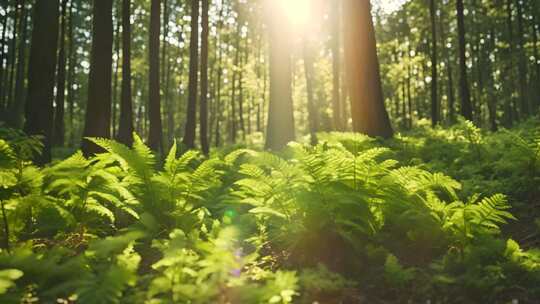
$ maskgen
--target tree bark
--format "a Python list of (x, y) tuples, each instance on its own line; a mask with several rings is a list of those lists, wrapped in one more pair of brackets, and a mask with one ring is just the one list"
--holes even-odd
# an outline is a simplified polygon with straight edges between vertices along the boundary
[(458, 26), (459, 55), (460, 73), (460, 84), (461, 110), (461, 114), (465, 119), (473, 121), (472, 105), (470, 98), (469, 84), (467, 78), (466, 51), (465, 29), (464, 16), (464, 9), (463, 0), (456, 0), (456, 7)]
[(331, 43), (332, 61), (333, 80), (332, 85), (332, 107), (334, 129), (338, 131), (343, 131), (343, 121), (340, 97), (340, 79), (341, 75), (340, 66), (341, 59), (340, 52), (340, 24), (339, 1), (333, 1), (330, 14), (331, 30), (332, 39)]
[(19, 33), (21, 33), (21, 39), (19, 40), (18, 55), (17, 68), (15, 86), (15, 100), (11, 114), (8, 118), (12, 120), (11, 125), (16, 128), (22, 128), (23, 124), (25, 100), (24, 94), (25, 92), (25, 87), (24, 82), (26, 74), (26, 54), (28, 30), (28, 14), (25, 6), (26, 2), (23, 0), (21, 3), (21, 21), (19, 29)]
[(58, 39), (58, 30), (59, 0), (37, 0), (34, 5), (34, 24), (32, 33), (28, 77), (28, 91), (25, 114), (25, 125), (24, 130), (29, 135), (42, 135), (44, 147), (42, 154), (34, 159), (37, 165), (42, 165), (51, 161), (51, 144), (53, 124), (53, 95), (55, 75), (57, 43)]
[(205, 155), (209, 155), (208, 130), (208, 48), (209, 26), (209, 0), (202, 0), (202, 20), (201, 53), (201, 85), (200, 108), (200, 135), (201, 149)]
[(310, 136), (310, 142), (312, 145), (316, 145), (318, 141), (317, 139), (318, 123), (317, 110), (315, 106), (315, 99), (314, 92), (315, 82), (314, 55), (309, 42), (305, 41), (303, 46), (304, 68), (306, 83), (307, 98), (308, 116), (309, 116), (308, 120)]
[(438, 94), (437, 90), (438, 80), (438, 73), (437, 42), (436, 17), (436, 11), (435, 0), (430, 0), (430, 10), (431, 32), (432, 43), (431, 44), (431, 103), (431, 112), (432, 126), (435, 127), (439, 122), (439, 105)]
[(118, 136), (118, 141), (126, 145), (131, 146), (133, 143), (133, 133), (134, 129), (133, 124), (133, 111), (131, 77), (131, 27), (130, 23), (131, 9), (131, 0), (122, 0), (122, 76), (121, 95), (120, 116)]
[(183, 143), (187, 149), (191, 149), (195, 148), (196, 121), (198, 77), (198, 72), (199, 60), (198, 56), (199, 34), (198, 35), (199, 27), (199, 0), (191, 0), (191, 19), (190, 54), (190, 66), (189, 75), (187, 112), (185, 132), (183, 140)]
[(266, 141), (265, 148), (272, 150), (279, 150), (285, 147), (291, 141), (295, 140), (294, 117), (293, 111), (292, 88), (291, 89), (292, 78), (291, 55), (289, 46), (291, 42), (291, 33), (282, 30), (282, 26), (281, 22), (284, 17), (274, 8), (269, 11), (274, 13), (269, 17), (270, 51), (270, 100), (268, 113)]
[(149, 132), (148, 143), (150, 148), (155, 152), (159, 153), (163, 152), (163, 142), (161, 113), (160, 90), (160, 60), (159, 56), (160, 40), (160, 13), (161, 9), (160, 4), (161, 0), (152, 0), (151, 5), (150, 35), (149, 50), (149, 60), (150, 64), (149, 83)]
[(56, 105), (54, 118), (53, 141), (53, 145), (60, 146), (64, 146), (64, 139), (65, 125), (64, 121), (65, 103), (65, 92), (66, 70), (65, 42), (66, 20), (67, 12), (66, 14), (68, 0), (62, 0), (61, 10), (62, 10), (61, 16), (60, 41), (60, 47), (58, 57), (57, 84)]
[[(94, 0), (93, 15), (93, 22), (92, 45), (90, 69), (88, 89), (88, 98), (83, 137), (93, 137), (110, 138), (111, 110), (111, 94), (113, 38), (112, 1), (108, 0)], [(82, 147), (84, 154), (88, 156), (101, 151), (99, 147), (87, 140), (83, 140)]]
[(353, 130), (370, 136), (388, 138), (394, 135), (384, 103), (374, 29), (371, 12), (370, 0), (344, 0), (344, 12), (345, 30), (344, 28), (346, 70), (351, 101), (351, 112), (353, 123)]

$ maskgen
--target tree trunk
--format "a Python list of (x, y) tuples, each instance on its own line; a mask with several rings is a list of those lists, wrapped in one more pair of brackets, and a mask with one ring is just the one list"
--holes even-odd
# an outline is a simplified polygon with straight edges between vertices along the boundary
[[(9, 49), (11, 51), (11, 55), (8, 60), (9, 78), (7, 92), (8, 97), (7, 101), (7, 105), (8, 109), (12, 109), (15, 107), (14, 102), (14, 92), (15, 70), (17, 58), (16, 54), (17, 48), (17, 39), (18, 35), (17, 33), (18, 29), (20, 16), (23, 12), (21, 5), (22, 0), (16, 0), (15, 5), (13, 28), (11, 42)], [(20, 23), (22, 23), (21, 19)]]
[(209, 25), (209, 0), (202, 0), (202, 14), (201, 59), (201, 85), (200, 108), (200, 133), (201, 149), (205, 155), (209, 155), (208, 130), (208, 47)]
[(267, 134), (265, 148), (273, 150), (279, 150), (295, 139), (294, 118), (293, 109), (292, 90), (291, 85), (292, 81), (291, 58), (290, 47), (285, 47), (291, 44), (291, 33), (282, 30), (283, 27), (281, 23), (285, 16), (280, 16), (282, 13), (274, 11), (269, 21), (270, 47), (270, 100), (268, 112)]
[(438, 94), (437, 90), (438, 80), (438, 73), (437, 42), (436, 19), (436, 13), (435, 0), (430, 0), (430, 13), (432, 41), (431, 48), (431, 79), (432, 77), (431, 86), (431, 112), (432, 126), (435, 127), (439, 122), (439, 105)]
[(314, 55), (309, 42), (305, 41), (303, 47), (304, 65), (304, 69), (306, 81), (307, 100), (308, 114), (309, 118), (308, 118), (310, 137), (310, 143), (315, 146), (318, 142), (317, 137), (318, 123), (317, 110), (315, 106), (315, 101), (314, 92), (315, 82)]
[(117, 133), (117, 121), (118, 95), (119, 69), (120, 69), (120, 35), (121, 19), (119, 18), (118, 7), (116, 7), (116, 12), (117, 10), (116, 16), (117, 20), (116, 25), (114, 41), (114, 48), (116, 55), (114, 76), (113, 80), (112, 97), (112, 103), (111, 112), (112, 120), (111, 127), (112, 125), (111, 133), (112, 137), (115, 137)]
[(131, 9), (131, 0), (122, 0), (122, 81), (121, 94), (120, 117), (118, 136), (118, 141), (126, 145), (131, 146), (133, 142), (133, 133), (134, 129), (133, 124), (133, 108), (132, 99), (131, 76), (131, 27), (130, 23)]
[(198, 87), (198, 72), (199, 60), (198, 56), (199, 34), (199, 0), (191, 0), (191, 21), (190, 54), (190, 68), (189, 75), (187, 112), (185, 132), (183, 140), (183, 143), (187, 149), (191, 149), (195, 148), (196, 122), (196, 118)]
[(28, 91), (25, 115), (25, 125), (24, 130), (29, 135), (42, 135), (44, 147), (42, 155), (37, 157), (35, 161), (38, 165), (43, 165), (51, 160), (51, 145), (53, 122), (53, 109), (54, 87), (58, 33), (59, 0), (36, 0), (34, 7), (34, 22), (30, 54), (28, 78)]
[(446, 60), (447, 79), (448, 83), (447, 87), (448, 101), (448, 121), (452, 124), (456, 123), (455, 110), (455, 94), (453, 77), (452, 60), (448, 51), (446, 44), (446, 37), (444, 29), (442, 12), (439, 21), (440, 33), (442, 46), (443, 56)]
[(151, 5), (150, 35), (149, 48), (149, 60), (150, 64), (149, 83), (149, 132), (148, 143), (150, 148), (155, 152), (159, 153), (163, 152), (161, 109), (160, 94), (160, 60), (159, 56), (160, 40), (160, 10), (161, 12), (160, 0), (152, 0)]
[(461, 107), (461, 114), (465, 119), (473, 121), (472, 105), (471, 104), (469, 86), (467, 78), (467, 70), (465, 48), (466, 50), (465, 30), (464, 15), (464, 11), (463, 0), (456, 0), (456, 7), (458, 26), (459, 53), (460, 75), (460, 82), (459, 89), (460, 87)]
[(374, 28), (371, 12), (370, 0), (344, 0), (344, 12), (345, 30), (344, 28), (346, 70), (351, 101), (351, 113), (353, 121), (353, 130), (373, 137), (377, 136), (388, 138), (394, 135), (384, 103), (381, 83)]
[(518, 41), (517, 45), (519, 50), (518, 55), (519, 86), (520, 94), (520, 103), (521, 117), (524, 118), (528, 117), (530, 114), (530, 109), (527, 88), (527, 60), (526, 56), (524, 36), (523, 13), (523, 8), (521, 0), (516, 0), (518, 28)]
[[(94, 0), (93, 15), (93, 22), (92, 45), (90, 69), (88, 89), (88, 98), (83, 137), (93, 137), (110, 138), (111, 110), (111, 94), (113, 38), (112, 1), (106, 0)], [(83, 152), (88, 156), (101, 151), (99, 147), (87, 140), (83, 140), (82, 147)]]
[[(4, 14), (2, 22), (2, 32), (0, 44), (0, 114), (3, 114), (5, 109), (4, 97), (5, 93), (4, 82), (4, 74), (7, 68), (7, 65), (4, 69), (4, 63), (6, 56), (5, 47), (7, 44), (7, 24), (8, 18), (7, 14)], [(7, 8), (7, 0), (4, 0), (4, 4)], [(2, 118), (0, 115), (0, 119)]]
[(339, 22), (340, 18), (339, 7), (339, 1), (333, 1), (331, 9), (331, 16), (330, 14), (331, 21), (332, 39), (331, 43), (333, 79), (332, 86), (332, 102), (333, 122), (335, 130), (342, 131), (344, 123), (343, 122), (341, 105), (340, 100), (340, 79), (341, 75), (340, 66), (341, 59), (340, 52), (340, 35), (339, 28), (340, 30)]
[(68, 126), (70, 137), (70, 146), (75, 146), (74, 112), (75, 92), (73, 87), (75, 83), (75, 68), (77, 64), (77, 60), (75, 50), (74, 52), (76, 43), (74, 33), (74, 8), (76, 1), (72, 0), (70, 3), (69, 20), (68, 34), (69, 38), (69, 42), (68, 53), (69, 63), (67, 81), (68, 86), (67, 91), (67, 98), (69, 117), (69, 128)]
[(64, 138), (65, 126), (64, 122), (65, 102), (65, 91), (66, 69), (65, 42), (66, 20), (67, 0), (62, 0), (62, 7), (60, 37), (60, 47), (58, 57), (57, 83), (56, 104), (54, 119), (53, 140), (53, 145), (60, 146), (64, 146)]
[(22, 18), (19, 29), (19, 33), (21, 33), (21, 38), (19, 41), (18, 53), (17, 72), (15, 84), (15, 102), (9, 118), (12, 119), (12, 126), (19, 129), (23, 127), (24, 110), (25, 100), (24, 94), (25, 92), (25, 87), (24, 82), (26, 74), (26, 55), (28, 28), (27, 24), (28, 22), (28, 14), (25, 6), (26, 4), (24, 0), (21, 3), (21, 18)]

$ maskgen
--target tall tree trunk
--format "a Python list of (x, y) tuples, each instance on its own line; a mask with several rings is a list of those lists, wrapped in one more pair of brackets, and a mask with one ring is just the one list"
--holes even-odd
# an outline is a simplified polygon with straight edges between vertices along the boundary
[(431, 114), (432, 126), (436, 126), (439, 122), (439, 105), (438, 94), (437, 90), (438, 80), (438, 69), (437, 46), (437, 41), (436, 18), (436, 11), (435, 0), (430, 0), (430, 13), (432, 41), (431, 46), (431, 79), (432, 77), (431, 86)]
[[(2, 22), (2, 31), (0, 45), (0, 114), (4, 114), (3, 113), (5, 109), (4, 97), (5, 93), (4, 82), (4, 74), (7, 68), (7, 64), (4, 68), (4, 64), (6, 57), (5, 47), (7, 44), (7, 28), (8, 14), (4, 14)], [(7, 0), (3, 0), (4, 7), (7, 7)], [(2, 118), (0, 115), (0, 119)]]
[(191, 0), (191, 21), (190, 54), (189, 86), (185, 132), (183, 142), (186, 148), (191, 149), (195, 148), (196, 122), (196, 118), (198, 87), (198, 72), (199, 60), (198, 56), (199, 42), (199, 0)]
[(24, 111), (25, 99), (24, 95), (25, 91), (25, 87), (24, 82), (26, 74), (26, 50), (28, 30), (27, 21), (28, 23), (28, 14), (25, 6), (26, 2), (23, 0), (21, 3), (21, 20), (19, 30), (21, 37), (18, 48), (18, 56), (15, 86), (15, 100), (12, 111), (10, 111), (10, 118), (12, 121), (11, 125), (16, 128), (22, 128), (23, 126)]
[(118, 6), (116, 6), (116, 25), (114, 41), (114, 48), (116, 56), (113, 82), (112, 93), (112, 105), (111, 109), (112, 113), (111, 112), (112, 120), (111, 127), (112, 127), (111, 131), (112, 137), (115, 137), (117, 133), (117, 122), (118, 94), (119, 71), (120, 67), (120, 35), (121, 19), (118, 12)]
[(222, 40), (220, 36), (223, 26), (223, 19), (224, 9), (222, 5), (219, 12), (217, 29), (216, 46), (218, 54), (217, 55), (217, 67), (216, 104), (216, 112), (215, 133), (214, 131), (215, 139), (215, 146), (219, 147), (221, 143), (221, 122), (223, 118), (222, 110), (221, 91), (222, 86), (223, 60), (223, 53)]
[(132, 98), (131, 75), (131, 27), (130, 23), (131, 9), (131, 0), (122, 0), (122, 79), (121, 94), (120, 117), (118, 136), (118, 140), (125, 145), (131, 146), (133, 142), (133, 133), (134, 129), (133, 124), (133, 109)]
[(209, 26), (209, 0), (202, 0), (202, 25), (201, 48), (201, 85), (200, 108), (200, 138), (202, 151), (205, 155), (209, 155), (208, 130), (208, 48)]
[(532, 15), (532, 24), (531, 22), (533, 41), (533, 53), (535, 61), (535, 82), (534, 86), (535, 92), (533, 114), (537, 112), (540, 108), (540, 56), (538, 48), (538, 28), (537, 24), (538, 20), (538, 16), (536, 15), (537, 7), (537, 1), (531, 1), (531, 8), (533, 12)]
[(266, 141), (265, 148), (273, 150), (279, 150), (295, 139), (294, 116), (293, 109), (292, 90), (291, 86), (292, 80), (292, 73), (290, 48), (284, 47), (291, 44), (291, 33), (287, 32), (288, 29), (283, 30), (282, 21), (284, 17), (277, 9), (272, 7), (269, 11), (273, 13), (269, 19), (270, 49), (270, 100), (268, 114)]
[(332, 63), (333, 78), (332, 79), (332, 101), (333, 123), (334, 130), (342, 131), (344, 123), (343, 121), (340, 97), (340, 79), (341, 75), (340, 66), (341, 59), (340, 52), (340, 12), (339, 14), (340, 1), (332, 1), (332, 5), (330, 15), (332, 42), (331, 40)]
[(149, 74), (149, 132), (148, 143), (150, 148), (157, 153), (163, 152), (163, 142), (161, 113), (160, 90), (160, 61), (159, 57), (160, 39), (160, 16), (161, 8), (160, 4), (161, 0), (152, 0), (151, 5), (150, 35), (149, 50), (150, 73)]
[(313, 52), (310, 45), (308, 41), (305, 41), (303, 46), (304, 68), (306, 83), (307, 96), (308, 118), (310, 137), (310, 143), (315, 146), (318, 142), (317, 137), (318, 123), (317, 110), (315, 106), (315, 98), (314, 94), (315, 80), (314, 57)]
[(460, 82), (459, 89), (460, 87), (461, 107), (461, 114), (465, 119), (473, 121), (472, 105), (471, 104), (469, 86), (467, 78), (467, 74), (466, 53), (465, 27), (464, 18), (464, 11), (463, 0), (456, 0), (456, 7), (458, 26), (459, 55), (460, 73)]
[(30, 54), (28, 78), (28, 90), (25, 114), (25, 132), (30, 135), (42, 135), (44, 147), (42, 154), (35, 159), (36, 163), (41, 165), (51, 161), (51, 144), (53, 124), (53, 109), (54, 87), (58, 34), (59, 0), (37, 0), (34, 5), (34, 21)]
[(67, 4), (68, 0), (62, 0), (61, 11), (62, 9), (61, 17), (60, 42), (60, 47), (58, 57), (57, 83), (56, 104), (54, 119), (53, 140), (53, 145), (60, 146), (64, 146), (64, 138), (65, 126), (64, 122), (65, 102), (66, 59), (65, 52), (65, 39), (67, 8)]
[(8, 109), (14, 109), (14, 91), (15, 71), (17, 59), (17, 34), (19, 23), (22, 23), (22, 20), (19, 20), (24, 10), (21, 5), (22, 0), (16, 0), (15, 6), (13, 26), (13, 30), (11, 39), (11, 43), (8, 49), (12, 52), (8, 62), (9, 77), (7, 94), (8, 96), (7, 103)]
[(444, 28), (443, 20), (443, 16), (441, 12), (441, 15), (439, 19), (439, 23), (443, 57), (446, 58), (446, 62), (445, 62), (447, 74), (447, 80), (448, 82), (447, 86), (448, 102), (448, 121), (452, 124), (456, 123), (455, 108), (455, 94), (453, 76), (452, 60), (448, 51), (446, 44), (446, 36)]
[(344, 0), (345, 44), (345, 56), (347, 64), (346, 70), (351, 101), (351, 113), (353, 121), (353, 130), (372, 136), (377, 136), (388, 138), (394, 135), (384, 103), (376, 45), (375, 35), (371, 12), (371, 5), (369, 0)]
[(77, 60), (75, 50), (74, 52), (76, 43), (74, 33), (75, 24), (74, 23), (74, 8), (77, 0), (70, 1), (69, 20), (68, 34), (69, 38), (69, 42), (68, 53), (69, 63), (67, 81), (67, 98), (69, 117), (69, 128), (68, 126), (70, 137), (69, 141), (71, 147), (75, 146), (75, 137), (74, 114), (75, 92), (74, 88), (75, 80), (75, 68), (77, 64)]
[(518, 41), (517, 45), (519, 50), (518, 55), (519, 86), (520, 92), (520, 103), (521, 117), (524, 118), (528, 117), (530, 114), (530, 109), (528, 96), (527, 81), (527, 61), (525, 48), (524, 33), (523, 8), (521, 0), (516, 0), (518, 29)]
[[(88, 89), (88, 98), (83, 137), (93, 137), (110, 138), (111, 110), (111, 97), (112, 89), (111, 85), (112, 77), (113, 32), (112, 1), (108, 0), (94, 0), (93, 15), (93, 22), (92, 45), (90, 69)], [(91, 155), (100, 151), (99, 147), (87, 140), (83, 140), (82, 145), (82, 149), (85, 155)]]
[(507, 77), (506, 81), (510, 91), (508, 95), (505, 99), (504, 121), (506, 127), (511, 127), (515, 118), (513, 105), (514, 103), (513, 92), (515, 83), (514, 82), (514, 76), (513, 72), (514, 66), (514, 62), (513, 57), (515, 56), (514, 51), (513, 19), (512, 6), (512, 0), (507, 0), (506, 4), (507, 16), (507, 29), (508, 37), (507, 37), (509, 45), (508, 54), (508, 59), (509, 61), (506, 69), (507, 71)]

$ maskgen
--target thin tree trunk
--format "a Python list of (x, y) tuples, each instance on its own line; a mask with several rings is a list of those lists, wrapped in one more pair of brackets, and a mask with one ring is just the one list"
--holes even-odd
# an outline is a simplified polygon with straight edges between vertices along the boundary
[(149, 83), (149, 132), (148, 143), (150, 148), (157, 153), (163, 152), (163, 143), (160, 94), (160, 60), (159, 56), (160, 40), (160, 16), (161, 8), (160, 4), (161, 0), (152, 0), (151, 5), (150, 37), (149, 48), (149, 60), (150, 64)]
[(196, 123), (197, 119), (196, 119), (198, 87), (198, 72), (199, 60), (198, 56), (199, 44), (199, 0), (191, 0), (191, 26), (190, 49), (190, 60), (189, 81), (187, 111), (185, 134), (184, 133), (183, 143), (187, 149), (191, 149), (195, 148)]
[(461, 114), (465, 119), (473, 121), (472, 105), (471, 104), (469, 86), (467, 78), (467, 74), (466, 53), (465, 49), (466, 47), (465, 32), (464, 13), (464, 9), (463, 0), (456, 0), (456, 7), (458, 26), (459, 55), (460, 73), (460, 83), (461, 109)]
[(517, 45), (519, 50), (518, 55), (519, 86), (520, 90), (520, 103), (521, 117), (524, 118), (528, 117), (530, 114), (530, 109), (527, 91), (527, 73), (528, 75), (525, 49), (523, 17), (523, 9), (522, 5), (521, 0), (516, 0), (518, 29), (518, 41)]
[[(4, 73), (7, 67), (7, 64), (5, 68), (4, 66), (5, 59), (7, 54), (4, 51), (7, 44), (6, 37), (7, 32), (7, 28), (8, 14), (4, 14), (2, 22), (2, 32), (0, 44), (0, 114), (4, 114), (3, 113), (5, 109), (4, 97), (5, 93), (4, 82)], [(7, 8), (7, 0), (4, 0), (4, 4)]]
[(51, 160), (51, 144), (53, 124), (53, 109), (54, 87), (58, 33), (59, 0), (48, 0), (46, 1), (37, 1), (34, 6), (34, 24), (32, 34), (28, 76), (28, 92), (25, 113), (25, 125), (24, 130), (29, 135), (42, 135), (44, 147), (42, 154), (35, 159), (36, 163), (40, 165), (47, 163)]
[(306, 81), (307, 99), (309, 129), (310, 135), (310, 142), (312, 145), (316, 145), (318, 141), (317, 139), (318, 119), (316, 111), (315, 102), (314, 92), (315, 80), (314, 57), (313, 53), (309, 44), (306, 40), (303, 47), (304, 67)]
[(443, 18), (442, 13), (439, 19), (440, 34), (442, 45), (443, 57), (446, 58), (447, 78), (448, 83), (447, 87), (448, 101), (448, 121), (452, 124), (456, 123), (455, 106), (455, 91), (454, 87), (453, 74), (452, 61), (446, 45), (446, 35), (444, 29)]
[(436, 126), (439, 122), (439, 105), (438, 94), (437, 90), (438, 80), (438, 73), (437, 42), (436, 19), (436, 11), (435, 0), (430, 0), (430, 13), (432, 41), (431, 48), (431, 87), (431, 114), (432, 126)]
[[(11, 55), (8, 62), (9, 77), (7, 95), (8, 95), (7, 104), (8, 109), (14, 109), (14, 91), (15, 71), (17, 59), (17, 31), (18, 31), (20, 15), (22, 15), (24, 9), (21, 6), (23, 0), (16, 0), (16, 7), (14, 13), (13, 30), (12, 35), (11, 44), (9, 48), (11, 51)], [(22, 23), (22, 19), (20, 22)]]
[(332, 1), (332, 5), (330, 14), (331, 21), (332, 39), (331, 43), (333, 80), (332, 83), (332, 98), (333, 126), (335, 130), (342, 131), (344, 126), (340, 98), (340, 79), (341, 75), (340, 66), (341, 59), (340, 52), (340, 14), (339, 9), (340, 5), (340, 1)]
[(122, 0), (122, 79), (121, 94), (120, 117), (118, 136), (118, 140), (125, 145), (131, 146), (133, 142), (133, 133), (134, 129), (133, 124), (133, 108), (132, 99), (131, 76), (131, 27), (130, 23), (131, 9), (131, 0)]
[(21, 38), (19, 41), (17, 66), (15, 86), (15, 99), (13, 109), (8, 118), (12, 119), (12, 126), (19, 129), (23, 127), (24, 110), (25, 100), (25, 87), (24, 82), (26, 74), (26, 54), (28, 30), (27, 21), (28, 23), (28, 14), (25, 6), (26, 2), (23, 0), (21, 2), (21, 20), (19, 29), (19, 33), (21, 33)]
[(111, 131), (112, 137), (116, 137), (117, 131), (117, 121), (118, 95), (119, 69), (120, 67), (120, 34), (121, 20), (118, 15), (119, 15), (118, 11), (116, 15), (117, 20), (114, 41), (114, 48), (116, 53), (115, 68), (113, 82), (113, 86), (112, 93), (113, 91), (112, 100), (112, 129)]
[[(83, 137), (93, 137), (110, 138), (111, 110), (111, 93), (113, 41), (113, 32), (112, 1), (106, 0), (94, 0), (93, 15), (93, 23), (92, 46), (90, 71), (88, 89), (88, 99), (86, 113), (85, 125), (83, 133)], [(101, 151), (99, 147), (87, 140), (83, 140), (82, 147), (83, 152), (88, 156)]]
[(65, 52), (65, 39), (67, 8), (67, 0), (62, 0), (61, 12), (60, 42), (60, 46), (58, 58), (57, 83), (56, 104), (54, 120), (53, 139), (53, 145), (60, 146), (64, 146), (64, 136), (65, 126), (64, 122), (65, 102), (66, 59)]
[(69, 120), (70, 144), (72, 147), (75, 146), (75, 138), (74, 115), (75, 92), (74, 88), (75, 80), (75, 69), (77, 62), (76, 54), (74, 50), (76, 45), (74, 33), (74, 7), (77, 0), (70, 0), (69, 23), (68, 33), (69, 39), (69, 45), (68, 52), (69, 64), (67, 80), (68, 87), (67, 90), (67, 99), (69, 115)]
[(201, 48), (201, 85), (200, 108), (200, 139), (202, 152), (206, 155), (209, 154), (208, 131), (208, 48), (209, 26), (209, 0), (202, 0), (202, 25)]

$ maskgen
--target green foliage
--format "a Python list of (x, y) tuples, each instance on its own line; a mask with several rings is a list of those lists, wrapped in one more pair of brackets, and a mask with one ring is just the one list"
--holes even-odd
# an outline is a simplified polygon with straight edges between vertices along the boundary
[[(499, 194), (496, 189), (507, 190), (499, 181), (510, 182), (520, 173), (528, 178), (538, 178), (534, 160), (538, 151), (536, 136), (523, 136), (518, 129), (495, 134), (482, 134), (472, 125), (464, 122), (452, 129), (422, 129), (413, 134), (384, 142), (348, 133), (320, 134), (321, 143), (315, 146), (292, 143), (280, 154), (244, 149), (205, 158), (197, 152), (189, 151), (180, 156), (174, 144), (161, 165), (137, 136), (132, 149), (110, 140), (91, 139), (105, 151), (88, 159), (78, 152), (45, 168), (34, 167), (11, 141), (0, 140), (2, 231), (3, 249), (0, 253), (0, 300), (4, 303), (17, 303), (36, 299), (41, 302), (68, 301), (79, 303), (300, 303), (375, 300), (423, 302), (427, 300), (449, 302), (450, 295), (463, 294), (454, 301), (477, 302), (540, 297), (540, 252), (505, 237), (506, 225), (520, 223), (512, 213), (520, 210), (516, 200), (527, 196), (517, 191), (537, 191), (537, 185), (529, 181), (519, 189)], [(482, 160), (474, 162), (479, 153), (489, 161), (504, 155), (489, 169)], [(507, 155), (498, 151), (507, 144)], [(476, 182), (488, 191), (475, 188)], [(448, 175), (437, 170), (447, 168)]]

